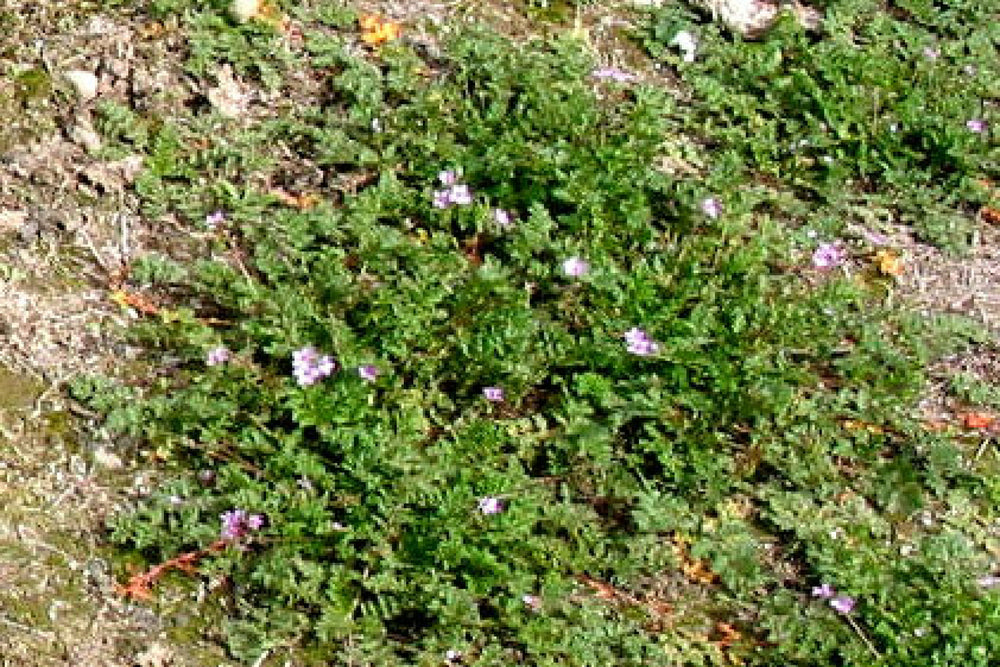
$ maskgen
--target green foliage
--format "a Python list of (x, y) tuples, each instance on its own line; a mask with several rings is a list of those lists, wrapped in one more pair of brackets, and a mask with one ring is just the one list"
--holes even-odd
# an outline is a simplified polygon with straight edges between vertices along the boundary
[(998, 96), (998, 31), (986, 2), (954, 2), (944, 11), (923, 3), (904, 3), (890, 13), (877, 1), (853, 0), (836, 3), (828, 11), (821, 36), (806, 34), (789, 16), (757, 43), (747, 43), (697, 23), (697, 17), (669, 4), (652, 19), (645, 43), (655, 56), (675, 63), (679, 56), (668, 45), (678, 30), (688, 27), (703, 36), (698, 59), (679, 68), (686, 83), (690, 85), (697, 104), (682, 118), (685, 125), (702, 136), (714, 152), (733, 153), (747, 170), (777, 179), (807, 196), (829, 201), (848, 187), (876, 193), (924, 239), (958, 249), (967, 243), (974, 223), (968, 211), (985, 196), (975, 185), (976, 179), (997, 177), (996, 129), (977, 134), (966, 127), (969, 120), (987, 120), (994, 129), (998, 121), (992, 101)]
[[(998, 495), (958, 442), (924, 429), (912, 414), (928, 359), (975, 338), (959, 325), (935, 328), (880, 305), (884, 283), (808, 267), (815, 242), (783, 225), (788, 210), (816, 223), (853, 204), (835, 188), (865, 177), (892, 190), (904, 175), (923, 174), (958, 186), (982, 167), (986, 149), (946, 125), (963, 100), (943, 101), (934, 118), (906, 117), (918, 137), (911, 151), (860, 122), (861, 102), (842, 107), (839, 95), (876, 88), (914, 65), (904, 58), (884, 72), (859, 73), (852, 55), (786, 28), (759, 47), (708, 40), (706, 61), (691, 74), (705, 105), (685, 111), (659, 88), (595, 81), (586, 51), (567, 38), (513, 45), (486, 31), (469, 31), (450, 39), (434, 57), (403, 42), (364, 54), (346, 47), (343, 17), (334, 11), (304, 34), (324, 94), (239, 128), (207, 111), (183, 123), (161, 122), (112, 105), (99, 109), (98, 125), (111, 145), (145, 153), (148, 167), (135, 184), (146, 215), (170, 215), (191, 226), (183, 263), (155, 255), (138, 262), (130, 279), (160, 297), (161, 311), (133, 329), (160, 362), (133, 388), (80, 380), (73, 391), (107, 414), (109, 428), (143, 439), (174, 462), (174, 481), (113, 520), (113, 540), (154, 563), (218, 540), (221, 513), (237, 508), (263, 516), (265, 523), (201, 565), (232, 582), (219, 602), (231, 612), (224, 628), (233, 654), (251, 664), (266, 650), (292, 646), (317, 664), (441, 664), (448, 650), (463, 652), (463, 664), (665, 665), (670, 664), (983, 664), (999, 637), (997, 595), (977, 589)], [(261, 65), (254, 35), (206, 10), (191, 15), (190, 71), (198, 76), (210, 60), (255, 62), (241, 69), (255, 83), (293, 93)], [(719, 153), (711, 175), (682, 178), (653, 167), (692, 129)], [(336, 358), (338, 371), (308, 387), (295, 382), (291, 355), (308, 345)], [(781, 148), (803, 127), (844, 165), (841, 176)], [(848, 623), (809, 591), (822, 582), (859, 601)], [(468, 205), (434, 206), (446, 169), (472, 190)], [(755, 186), (753, 170), (769, 171), (818, 199), (796, 199)], [(660, 347), (649, 357), (628, 353), (625, 333), (640, 326)], [(264, 183), (315, 196), (313, 205), (279, 198)], [(222, 344), (232, 353), (226, 362), (208, 366), (205, 354)], [(740, 633), (730, 647), (716, 642), (720, 622)], [(589, 272), (566, 276), (563, 261), (585, 258)], [(718, 218), (702, 211), (708, 195), (723, 204)], [(498, 514), (479, 511), (488, 497), (503, 502)], [(503, 402), (484, 399), (485, 387), (502, 387)], [(497, 208), (514, 216), (510, 227), (497, 223)], [(357, 371), (370, 364), (380, 373), (368, 381)], [(718, 115), (724, 99), (732, 101), (728, 121)]]

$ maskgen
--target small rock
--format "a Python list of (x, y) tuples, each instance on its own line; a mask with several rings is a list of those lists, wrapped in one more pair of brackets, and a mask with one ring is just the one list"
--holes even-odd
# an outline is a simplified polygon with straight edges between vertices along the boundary
[(14, 210), (0, 210), (0, 233), (20, 230), (28, 219), (28, 214), (26, 211)]
[(208, 90), (207, 96), (210, 103), (220, 114), (228, 118), (238, 118), (246, 113), (249, 96), (245, 91), (243, 87), (234, 77), (231, 66), (227, 64), (219, 68), (217, 74), (218, 86)]
[(100, 136), (89, 123), (81, 122), (72, 127), (69, 132), (69, 139), (91, 152), (96, 151), (101, 148), (102, 144)]
[(231, 7), (231, 12), (233, 16), (238, 22), (243, 23), (247, 22), (259, 16), (261, 12), (261, 0), (233, 0)]
[(99, 84), (99, 80), (97, 76), (90, 71), (82, 70), (71, 70), (64, 73), (64, 77), (73, 87), (78, 97), (83, 101), (88, 101), (96, 97)]
[(93, 459), (96, 464), (110, 470), (118, 470), (124, 467), (122, 459), (116, 454), (103, 447), (99, 447), (93, 451)]
[(167, 667), (174, 664), (174, 656), (172, 651), (167, 647), (158, 643), (153, 643), (143, 652), (136, 657), (136, 664), (140, 667)]

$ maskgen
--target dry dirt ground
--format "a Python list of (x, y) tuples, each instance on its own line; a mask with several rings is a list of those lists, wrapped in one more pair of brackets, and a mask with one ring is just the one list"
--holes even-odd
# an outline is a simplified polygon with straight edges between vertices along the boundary
[[(101, 545), (105, 518), (121, 504), (145, 492), (155, 480), (118, 444), (91, 426), (88, 416), (64, 397), (64, 384), (80, 372), (115, 371), (137, 354), (119, 336), (130, 315), (109, 298), (116, 272), (165, 234), (177, 233), (168, 220), (145, 220), (139, 214), (128, 185), (142, 166), (138, 158), (105, 162), (92, 157), (101, 140), (90, 124), (94, 100), (83, 100), (61, 74), (76, 69), (99, 73), (96, 98), (111, 97), (170, 114), (206, 84), (185, 77), (169, 43), (137, 39), (144, 26), (142, 19), (89, 8), (100, 3), (6, 0), (0, 8), (0, 258), (0, 665), (107, 667), (139, 665), (143, 667), (230, 665), (211, 640), (178, 640), (183, 633), (167, 599), (156, 609), (127, 604), (114, 595), (111, 565)], [(970, 315), (995, 331), (1000, 330), (1000, 240), (997, 229), (984, 225), (968, 256), (954, 257), (912, 240), (901, 227), (894, 242), (903, 249), (907, 268), (897, 287), (896, 297), (928, 312), (956, 312)], [(529, 30), (530, 22), (513, 10), (475, 2), (359, 2), (363, 9), (376, 10), (418, 31), (443, 21), (466, 20), (487, 11), (490, 21), (513, 33)], [(563, 28), (574, 30), (599, 49), (604, 63), (635, 63), (635, 51), (615, 31), (628, 17), (619, 3), (598, 3)], [(994, 382), (1000, 379), (1000, 353), (985, 349), (976, 354), (943, 362), (938, 371), (940, 388), (951, 372), (964, 371)], [(929, 398), (938, 411), (953, 409), (942, 391)], [(670, 83), (661, 72), (646, 72), (646, 76)]]

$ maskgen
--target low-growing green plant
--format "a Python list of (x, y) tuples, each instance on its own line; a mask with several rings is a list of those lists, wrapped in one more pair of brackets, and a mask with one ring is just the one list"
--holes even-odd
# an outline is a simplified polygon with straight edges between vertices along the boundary
[[(997, 27), (992, 4), (965, 0), (947, 3), (948, 12), (922, 3), (902, 3), (897, 11), (887, 12), (881, 3), (864, 0), (847, 0), (830, 5), (818, 35), (807, 33), (788, 15), (758, 42), (746, 42), (700, 22), (697, 15), (671, 3), (653, 15), (645, 42), (654, 56), (679, 65), (680, 74), (691, 89), (694, 105), (682, 115), (685, 125), (700, 135), (710, 150), (735, 153), (750, 173), (776, 178), (809, 198), (838, 198), (845, 189), (877, 193), (902, 220), (930, 242), (958, 249), (967, 243), (973, 227), (975, 206), (988, 196), (976, 181), (997, 176), (996, 108), (998, 72)], [(684, 28), (699, 34), (699, 56), (687, 64), (670, 44)]]
[[(82, 380), (73, 390), (108, 415), (108, 423), (174, 463), (174, 480), (113, 520), (113, 541), (154, 564), (188, 553), (206, 554), (200, 570), (230, 582), (208, 601), (230, 611), (225, 632), (234, 655), (248, 662), (289, 647), (316, 664), (644, 665), (671, 664), (985, 664), (999, 637), (997, 596), (975, 583), (990, 570), (984, 548), (998, 495), (956, 441), (923, 426), (913, 411), (929, 354), (965, 344), (969, 336), (930, 337), (925, 323), (879, 305), (886, 280), (846, 272), (853, 246), (792, 233), (761, 207), (771, 195), (749, 186), (731, 158), (740, 148), (729, 134), (723, 167), (704, 177), (678, 178), (656, 168), (675, 137), (691, 128), (665, 91), (598, 72), (578, 42), (563, 39), (514, 45), (486, 31), (467, 31), (448, 40), (434, 58), (401, 41), (367, 53), (349, 47), (350, 37), (317, 31), (305, 44), (324, 94), (244, 129), (223, 133), (226, 121), (207, 110), (183, 124), (156, 123), (108, 106), (100, 124), (107, 138), (147, 152), (149, 166), (135, 184), (147, 215), (171, 214), (191, 225), (184, 264), (156, 255), (134, 265), (130, 288), (158, 298), (157, 310), (133, 329), (150, 350), (151, 374), (129, 388)], [(848, 141), (852, 161), (869, 154)], [(205, 19), (191, 24), (239, 31)]]

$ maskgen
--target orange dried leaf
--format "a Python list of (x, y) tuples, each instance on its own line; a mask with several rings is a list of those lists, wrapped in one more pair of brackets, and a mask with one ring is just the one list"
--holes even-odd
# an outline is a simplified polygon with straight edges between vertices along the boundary
[(902, 274), (904, 270), (904, 265), (902, 259), (894, 251), (884, 249), (877, 252), (875, 258), (879, 271), (885, 275), (898, 276)]
[(742, 638), (742, 634), (731, 625), (722, 621), (716, 623), (716, 629), (721, 636), (721, 637), (715, 641), (718, 646), (725, 648), (733, 644)]
[(864, 430), (874, 434), (881, 434), (885, 433), (885, 429), (882, 427), (875, 424), (859, 420), (846, 419), (841, 422), (844, 427), (849, 430)]
[(291, 194), (277, 187), (270, 193), (287, 206), (301, 210), (307, 210), (311, 209), (317, 205), (320, 199), (318, 195), (312, 194)]
[(127, 308), (131, 308), (143, 314), (150, 315), (157, 315), (160, 311), (159, 307), (148, 298), (140, 294), (127, 291), (128, 290), (117, 290), (111, 294), (111, 300), (123, 307)]
[(967, 428), (976, 429), (983, 429), (988, 428), (996, 422), (997, 416), (985, 413), (971, 412), (962, 415), (962, 425)]
[(378, 46), (390, 41), (398, 39), (401, 34), (401, 28), (400, 24), (386, 20), (376, 15), (369, 14), (361, 16), (358, 23), (362, 29), (362, 41), (371, 46)]
[(580, 581), (588, 586), (595, 591), (596, 596), (605, 600), (615, 600), (618, 596), (616, 590), (608, 583), (591, 578), (585, 575), (580, 575)]

